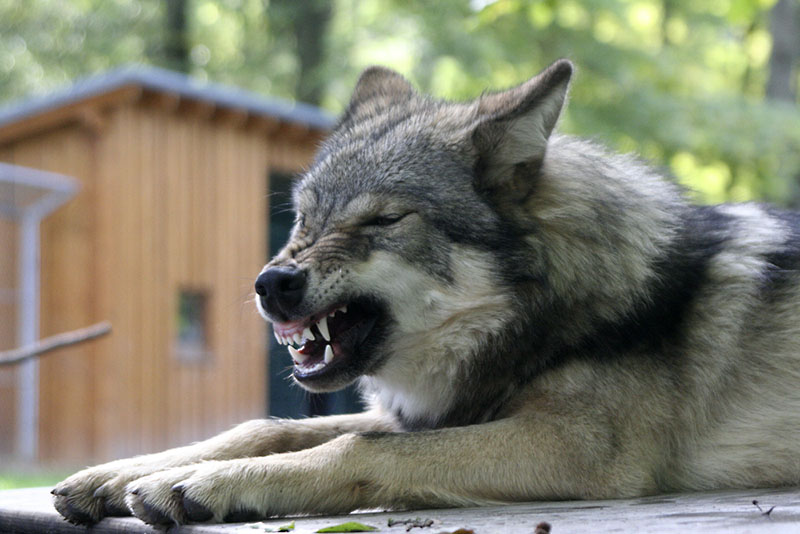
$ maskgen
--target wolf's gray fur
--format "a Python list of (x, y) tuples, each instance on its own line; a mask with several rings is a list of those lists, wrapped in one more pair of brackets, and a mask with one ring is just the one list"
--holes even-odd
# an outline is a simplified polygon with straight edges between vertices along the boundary
[(611, 155), (595, 144), (552, 133), (566, 97), (573, 66), (561, 60), (525, 84), (464, 103), (443, 102), (420, 95), (399, 74), (378, 67), (367, 70), (358, 82), (350, 106), (293, 192), (297, 218), (289, 243), (263, 270), (257, 282), (258, 306), (282, 343), (293, 339), (294, 379), (311, 391), (329, 391), (358, 380), (372, 408), (363, 414), (292, 421), (252, 421), (200, 444), (92, 468), (70, 477), (54, 489), (56, 508), (70, 520), (89, 524), (110, 513), (131, 512), (151, 524), (305, 513), (343, 513), (359, 507), (451, 506), (537, 499), (625, 497), (668, 491), (799, 484), (800, 475), (800, 217), (756, 204), (699, 207), (688, 204), (681, 189), (632, 157)]

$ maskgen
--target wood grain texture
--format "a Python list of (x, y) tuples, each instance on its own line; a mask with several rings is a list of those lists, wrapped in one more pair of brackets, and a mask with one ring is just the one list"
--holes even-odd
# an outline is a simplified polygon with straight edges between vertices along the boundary
[[(267, 128), (254, 127), (246, 116), (216, 117), (169, 98), (143, 99), (137, 90), (128, 90), (65, 110), (53, 120), (42, 120), (0, 137), (0, 161), (66, 174), (81, 182), (80, 193), (42, 223), (41, 336), (47, 336), (108, 319), (114, 326), (113, 334), (90, 344), (68, 348), (56, 359), (42, 361), (40, 379), (40, 460), (64, 464), (83, 465), (163, 449), (208, 437), (235, 424), (266, 413), (266, 326), (252, 303), (252, 282), (267, 259), (268, 175), (275, 168), (296, 173), (308, 165), (321, 135), (316, 130), (281, 138), (279, 121)], [(209, 357), (200, 361), (181, 360), (175, 350), (179, 290), (195, 289), (208, 293)], [(13, 453), (15, 373), (4, 370), (0, 376), (0, 399), (9, 409), (3, 411), (0, 457)], [(14, 347), (15, 306), (0, 305), (0, 350)], [(16, 282), (11, 255), (0, 261), (2, 284), (12, 286)], [(102, 128), (71, 119), (78, 112), (102, 118)], [(3, 244), (15, 245), (14, 224), (0, 226)]]
[[(405, 533), (404, 525), (388, 526), (389, 519), (430, 518), (435, 523), (426, 529), (413, 529), (412, 532), (429, 533), (451, 532), (460, 528), (471, 529), (477, 534), (503, 533), (512, 534), (531, 534), (540, 522), (550, 523), (552, 534), (610, 533), (673, 534), (699, 533), (710, 534), (753, 533), (788, 534), (800, 531), (800, 488), (785, 488), (664, 495), (628, 500), (540, 502), (478, 508), (428, 510), (423, 511), (358, 513), (334, 517), (295, 517), (295, 534), (310, 533), (325, 527), (349, 521), (355, 521), (374, 526), (384, 533)], [(61, 518), (51, 504), (49, 488), (0, 491), (0, 532), (31, 533), (87, 533), (99, 534), (137, 532), (159, 533), (133, 518), (106, 518), (89, 530), (71, 525)], [(193, 525), (169, 529), (170, 533), (198, 534), (243, 532), (258, 534), (287, 523), (286, 518), (261, 522), (215, 525)], [(763, 510), (775, 507), (767, 516), (751, 503), (757, 499)]]

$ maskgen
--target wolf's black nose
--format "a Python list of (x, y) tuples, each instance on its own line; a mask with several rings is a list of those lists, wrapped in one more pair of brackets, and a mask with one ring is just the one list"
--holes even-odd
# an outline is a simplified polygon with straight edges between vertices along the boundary
[(292, 309), (298, 305), (302, 299), (305, 291), (307, 275), (305, 271), (292, 267), (271, 267), (259, 275), (255, 283), (255, 291), (260, 296), (263, 307), (269, 314), (284, 318), (289, 316)]

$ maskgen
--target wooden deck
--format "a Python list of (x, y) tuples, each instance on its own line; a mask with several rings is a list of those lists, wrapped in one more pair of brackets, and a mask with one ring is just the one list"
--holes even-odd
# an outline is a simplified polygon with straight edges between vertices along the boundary
[[(405, 525), (388, 526), (388, 519), (399, 520), (417, 518), (434, 520), (433, 526), (411, 529), (411, 533), (429, 534), (449, 533), (461, 528), (474, 530), (475, 534), (493, 533), (532, 534), (539, 523), (546, 522), (552, 526), (551, 534), (584, 533), (702, 533), (707, 534), (766, 533), (775, 534), (800, 532), (800, 488), (712, 492), (693, 494), (668, 495), (628, 500), (598, 501), (542, 502), (481, 508), (429, 510), (400, 513), (361, 513), (335, 517), (296, 518), (294, 532), (300, 534), (311, 533), (321, 528), (349, 521), (356, 521), (379, 528), (379, 532), (401, 534), (407, 531)], [(149, 528), (134, 518), (113, 518), (104, 520), (90, 529), (73, 526), (62, 519), (52, 507), (49, 488), (0, 491), (0, 533), (81, 533), (88, 534), (165, 532)], [(238, 532), (257, 534), (290, 522), (284, 519), (253, 523), (185, 526), (167, 529), (169, 534), (224, 534)], [(758, 501), (761, 511), (752, 503)], [(772, 508), (771, 514), (763, 513)]]

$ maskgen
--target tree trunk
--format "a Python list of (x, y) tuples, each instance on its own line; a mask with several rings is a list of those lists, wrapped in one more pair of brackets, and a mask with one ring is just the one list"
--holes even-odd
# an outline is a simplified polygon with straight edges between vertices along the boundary
[(320, 67), (323, 63), (327, 28), (332, 16), (332, 2), (325, 0), (271, 0), (269, 14), (273, 26), (279, 27), (294, 35), (296, 42), (296, 52), (299, 65), (295, 88), (295, 95), (298, 100), (316, 105), (320, 103), (325, 90), (325, 79)]
[(188, 35), (187, 12), (189, 0), (166, 0), (166, 11), (165, 15), (166, 33), (164, 52), (164, 58), (167, 67), (181, 72), (189, 72), (190, 68), (189, 42)]
[(773, 8), (770, 14), (770, 27), (773, 43), (769, 61), (769, 77), (766, 89), (766, 98), (782, 101), (795, 102), (797, 97), (795, 79), (795, 68), (800, 58), (800, 11), (797, 0), (779, 0)]

